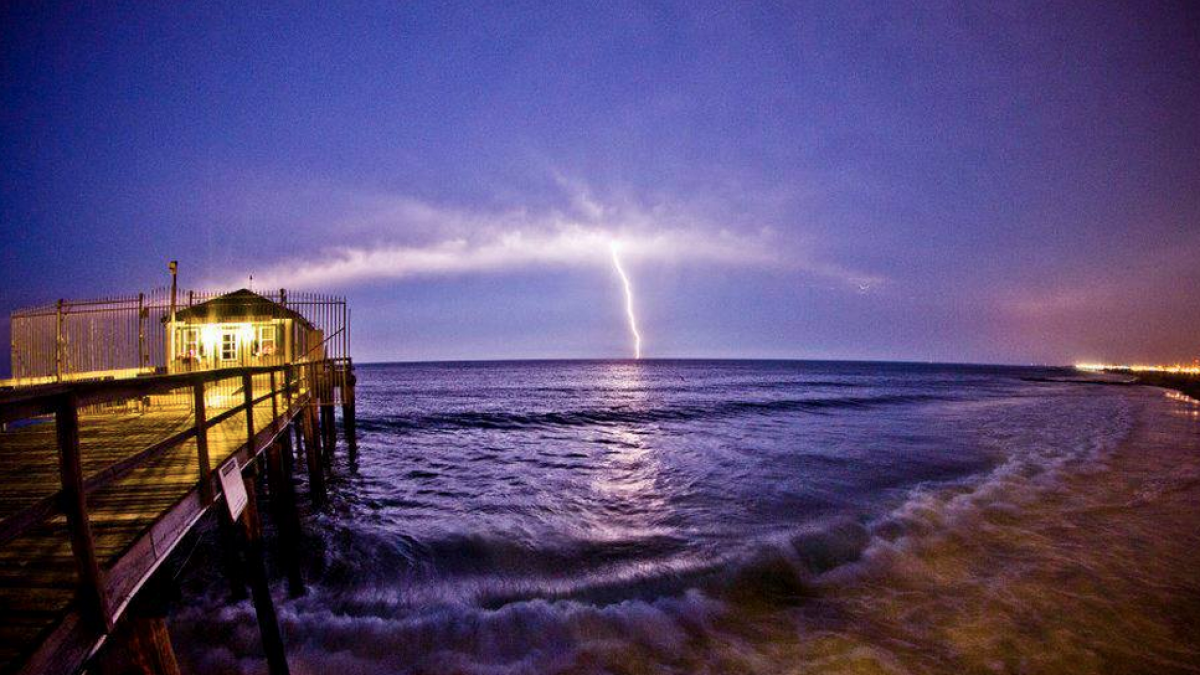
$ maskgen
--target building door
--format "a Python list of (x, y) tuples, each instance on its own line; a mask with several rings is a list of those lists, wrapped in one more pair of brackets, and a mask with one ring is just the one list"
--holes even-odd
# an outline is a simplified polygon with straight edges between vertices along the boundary
[(200, 330), (196, 328), (184, 328), (179, 331), (181, 347), (178, 357), (183, 363), (185, 368), (194, 369), (201, 367), (202, 353), (200, 334)]
[(237, 329), (223, 329), (220, 333), (220, 340), (218, 346), (218, 367), (230, 367), (232, 363), (240, 361), (240, 341)]

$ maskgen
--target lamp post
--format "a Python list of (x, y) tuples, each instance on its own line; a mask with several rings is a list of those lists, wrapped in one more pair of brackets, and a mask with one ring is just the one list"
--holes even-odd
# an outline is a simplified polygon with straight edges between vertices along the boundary
[(170, 307), (169, 310), (170, 349), (170, 353), (167, 357), (168, 363), (173, 362), (177, 357), (176, 334), (176, 314), (177, 292), (177, 272), (178, 262), (174, 260), (169, 262), (169, 269), (171, 276)]

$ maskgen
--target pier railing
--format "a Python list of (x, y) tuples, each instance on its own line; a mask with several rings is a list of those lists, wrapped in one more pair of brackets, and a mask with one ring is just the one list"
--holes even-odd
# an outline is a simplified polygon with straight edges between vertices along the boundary
[[(215, 463), (229, 456), (210, 457), (210, 436), (219, 429), (224, 448), (248, 447), (251, 459), (261, 442), (271, 443), (302, 407), (332, 402), (337, 388), (345, 394), (353, 368), (348, 357), (274, 366), (246, 367), (124, 379), (47, 385), (0, 394), (0, 424), (4, 427), (5, 482), (41, 481), (42, 491), (7, 500), (0, 512), (0, 547), (64, 517), (77, 579), (76, 603), (83, 618), (103, 632), (109, 632), (138, 587), (161, 560), (125, 566), (133, 568), (115, 573), (129, 552), (120, 550), (98, 555), (88, 498), (160, 460), (186, 458), (195, 462), (194, 484), (181, 487), (179, 500), (198, 491), (202, 507), (213, 504), (220, 492)], [(47, 474), (48, 466), (33, 464), (27, 475), (12, 474), (12, 465), (23, 456), (22, 442), (40, 447), (44, 457), (49, 443), (57, 449), (57, 481)], [(263, 428), (256, 428), (256, 408), (261, 412), (269, 404), (271, 422)], [(245, 416), (244, 437), (234, 423), (235, 437), (231, 439), (228, 421), (239, 415)], [(110, 443), (103, 442), (101, 424), (120, 425)], [(153, 482), (135, 482), (126, 488), (132, 492)], [(96, 448), (98, 452), (87, 456), (81, 448)], [(105, 558), (114, 563), (106, 570)]]
[[(226, 294), (221, 292), (180, 290), (173, 296), (168, 288), (160, 288), (146, 293), (85, 300), (60, 299), (56, 302), (12, 311), (10, 319), (12, 379), (0, 384), (19, 387), (92, 378), (100, 375), (119, 378), (178, 369), (180, 365), (168, 347), (169, 317)], [(301, 315), (316, 331), (325, 336), (323, 357), (349, 357), (349, 308), (344, 297), (280, 289), (256, 293), (262, 298)], [(306, 350), (304, 332), (295, 329), (291, 339)], [(245, 367), (268, 365), (260, 362), (232, 364)], [(339, 337), (334, 340), (328, 338), (336, 333)]]

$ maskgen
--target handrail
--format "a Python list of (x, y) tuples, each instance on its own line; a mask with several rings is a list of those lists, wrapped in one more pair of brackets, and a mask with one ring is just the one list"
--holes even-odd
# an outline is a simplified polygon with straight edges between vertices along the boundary
[(297, 359), (297, 362), (301, 362), (309, 356), (314, 351), (323, 346), (333, 338), (342, 333), (347, 329), (344, 326), (333, 333), (327, 336), (319, 343), (311, 348)]
[(57, 396), (72, 392), (78, 397), (80, 406), (165, 392), (191, 384), (199, 380), (205, 383), (227, 379), (246, 374), (255, 375), (284, 370), (291, 365), (290, 364), (272, 366), (252, 366), (137, 377), (117, 380), (66, 382), (29, 387), (0, 395), (0, 423), (53, 413), (53, 402)]

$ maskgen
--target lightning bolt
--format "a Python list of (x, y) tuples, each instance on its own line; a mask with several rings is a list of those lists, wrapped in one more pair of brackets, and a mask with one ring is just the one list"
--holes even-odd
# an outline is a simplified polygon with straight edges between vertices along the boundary
[(620, 260), (618, 242), (612, 241), (611, 246), (612, 257), (615, 269), (621, 280), (624, 288), (626, 313), (628, 317), (630, 331), (634, 339), (634, 345), (635, 359), (641, 359), (641, 336), (638, 330), (633, 301), (633, 294), (631, 284)]

